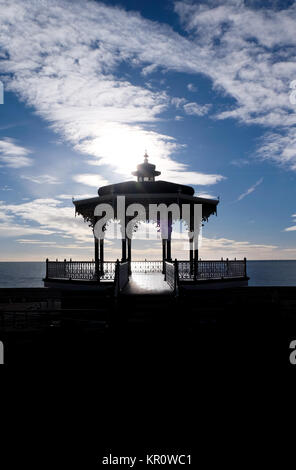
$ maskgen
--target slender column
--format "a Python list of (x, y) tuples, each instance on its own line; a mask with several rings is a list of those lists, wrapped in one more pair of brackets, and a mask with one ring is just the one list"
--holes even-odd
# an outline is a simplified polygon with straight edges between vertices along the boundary
[(199, 250), (198, 247), (198, 238), (194, 240), (194, 261), (198, 261)]
[(192, 235), (193, 233), (193, 238), (191, 239), (190, 254), (192, 261), (192, 265), (193, 269), (191, 274), (195, 275), (194, 276), (194, 280), (198, 279), (197, 278), (198, 270), (198, 237), (197, 239), (198, 234), (194, 233), (194, 214), (192, 214), (190, 221), (190, 228)]
[(194, 252), (192, 244), (190, 242), (190, 275), (193, 276), (194, 274)]
[(196, 280), (198, 276), (198, 240), (195, 240), (194, 245), (194, 275), (194, 279)]
[(131, 273), (131, 242), (132, 242), (131, 238), (129, 238), (127, 239), (128, 247), (128, 260), (129, 266), (128, 264), (129, 276)]
[(102, 275), (104, 271), (104, 238), (101, 238), (99, 244), (100, 252), (99, 256), (100, 264), (100, 271)]
[(190, 270), (194, 269), (193, 268), (194, 251), (194, 248), (192, 239), (189, 239), (189, 254), (190, 266)]
[(95, 269), (95, 274), (98, 281), (99, 279), (100, 270), (99, 253), (99, 241), (95, 236), (94, 238), (94, 251)]
[(128, 239), (124, 238), (122, 240), (122, 260), (121, 260), (122, 262), (126, 261), (127, 257), (127, 249), (126, 251), (127, 245), (127, 240)]
[(162, 259), (163, 265), (162, 272), (164, 275), (165, 271), (165, 267), (166, 253), (166, 240), (164, 239), (162, 239)]
[(170, 261), (172, 260), (171, 255), (171, 239), (170, 236), (167, 240), (167, 260)]
[(172, 261), (171, 254), (171, 241), (172, 223), (172, 215), (173, 214), (169, 213), (168, 220), (168, 231), (167, 248), (167, 259), (168, 261)]
[(199, 252), (197, 242), (194, 249), (194, 261), (198, 261)]

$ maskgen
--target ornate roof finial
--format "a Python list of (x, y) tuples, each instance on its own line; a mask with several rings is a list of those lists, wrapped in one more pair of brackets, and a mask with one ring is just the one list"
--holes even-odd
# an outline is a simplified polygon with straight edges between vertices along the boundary
[(138, 178), (138, 182), (153, 182), (155, 181), (155, 177), (160, 175), (162, 173), (160, 172), (155, 170), (155, 165), (152, 164), (147, 161), (149, 157), (147, 153), (147, 150), (145, 148), (144, 161), (144, 162), (138, 165), (137, 166), (137, 171), (132, 172), (132, 174)]

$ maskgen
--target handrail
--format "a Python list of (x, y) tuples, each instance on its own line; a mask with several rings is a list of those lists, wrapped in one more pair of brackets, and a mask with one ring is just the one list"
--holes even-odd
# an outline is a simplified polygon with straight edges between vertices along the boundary
[(120, 293), (124, 288), (125, 287), (129, 280), (129, 263), (128, 261), (120, 262), (117, 259), (115, 267), (114, 289), (114, 297), (118, 297)]
[(173, 291), (174, 295), (177, 296), (179, 295), (179, 281), (178, 266), (178, 262), (176, 258), (174, 262), (165, 261), (165, 280)]

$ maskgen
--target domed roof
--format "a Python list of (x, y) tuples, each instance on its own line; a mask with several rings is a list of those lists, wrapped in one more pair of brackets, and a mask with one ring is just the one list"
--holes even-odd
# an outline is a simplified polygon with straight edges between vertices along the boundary
[(105, 186), (99, 188), (98, 192), (99, 196), (104, 196), (112, 194), (114, 195), (137, 194), (148, 194), (167, 193), (184, 194), (192, 196), (194, 195), (194, 190), (192, 187), (165, 181), (140, 182), (136, 181), (129, 181), (121, 183), (113, 184)]

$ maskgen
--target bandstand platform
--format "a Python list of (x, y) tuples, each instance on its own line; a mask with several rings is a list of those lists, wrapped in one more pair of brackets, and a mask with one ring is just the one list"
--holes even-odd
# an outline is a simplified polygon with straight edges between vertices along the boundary
[[(177, 296), (193, 290), (240, 287), (248, 285), (246, 266), (246, 259), (240, 260), (235, 259), (203, 260), (199, 257), (199, 230), (211, 215), (217, 214), (218, 199), (212, 199), (195, 196), (193, 187), (165, 181), (154, 181), (161, 173), (155, 169), (155, 165), (148, 163), (148, 154), (145, 154), (143, 163), (138, 165), (133, 175), (137, 177), (137, 181), (130, 181), (104, 186), (98, 189), (98, 197), (72, 201), (77, 214), (82, 216), (92, 229), (94, 236), (94, 261), (77, 261), (71, 260), (55, 261), (47, 260), (44, 287), (84, 290), (94, 290), (115, 296), (145, 293), (158, 293)], [(160, 235), (162, 248), (162, 260), (132, 261), (132, 240), (140, 222), (151, 222), (155, 224)], [(116, 220), (119, 224), (122, 249), (122, 256), (120, 260), (106, 261), (104, 254), (104, 243), (107, 224), (112, 220)], [(172, 259), (172, 228), (175, 221), (185, 221), (188, 233), (188, 260)], [(199, 214), (199, 219), (197, 224), (197, 214)]]

